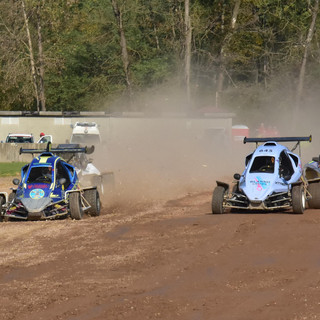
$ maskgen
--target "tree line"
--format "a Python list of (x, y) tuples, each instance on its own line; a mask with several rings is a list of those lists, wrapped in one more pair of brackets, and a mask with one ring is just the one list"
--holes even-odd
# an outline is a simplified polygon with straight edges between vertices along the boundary
[(306, 102), (315, 103), (319, 97), (319, 41), (318, 18), (319, 0), (112, 0), (1, 0), (0, 5), (0, 110), (62, 111), (73, 110), (113, 110), (156, 111), (160, 108), (172, 110), (174, 104), (178, 110), (191, 110), (209, 107), (242, 111), (243, 115), (249, 110), (258, 110), (273, 101), (278, 101), (274, 111), (286, 110), (297, 116)]

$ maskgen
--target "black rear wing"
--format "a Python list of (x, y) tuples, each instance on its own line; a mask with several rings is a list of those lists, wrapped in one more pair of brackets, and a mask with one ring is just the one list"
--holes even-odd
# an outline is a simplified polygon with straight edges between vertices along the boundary
[(252, 142), (256, 143), (256, 147), (257, 147), (259, 143), (268, 142), (297, 142), (295, 146), (290, 150), (293, 151), (299, 146), (299, 155), (301, 155), (300, 144), (300, 142), (306, 141), (307, 142), (311, 142), (312, 140), (312, 135), (304, 137), (270, 137), (254, 138), (250, 138), (244, 137), (243, 144)]
[(311, 142), (312, 140), (312, 135), (305, 137), (272, 137), (254, 138), (250, 138), (244, 137), (244, 139), (243, 144), (252, 142), (259, 143), (272, 141), (277, 142), (297, 142), (306, 141)]
[(73, 144), (66, 144), (60, 145), (59, 144), (57, 148), (52, 148), (51, 146), (51, 142), (48, 142), (46, 149), (32, 149), (20, 148), (20, 154), (25, 153), (34, 154), (38, 154), (48, 152), (54, 154), (73, 153), (71, 154), (81, 153), (90, 154), (94, 152), (94, 144), (90, 147), (84, 146), (86, 147), (80, 147), (79, 145)]

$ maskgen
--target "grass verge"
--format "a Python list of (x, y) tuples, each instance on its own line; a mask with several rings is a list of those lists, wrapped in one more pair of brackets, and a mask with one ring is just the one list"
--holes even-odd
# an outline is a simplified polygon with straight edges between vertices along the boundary
[(0, 177), (10, 176), (14, 176), (19, 175), (20, 177), (21, 168), (28, 163), (22, 162), (0, 162)]

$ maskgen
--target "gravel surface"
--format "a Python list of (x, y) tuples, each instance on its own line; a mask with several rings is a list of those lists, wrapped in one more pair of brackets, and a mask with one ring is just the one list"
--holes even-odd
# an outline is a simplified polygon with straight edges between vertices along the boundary
[[(164, 319), (216, 319), (220, 320), (277, 319), (320, 319), (320, 256), (319, 252), (320, 234), (320, 210), (306, 210), (303, 215), (294, 215), (289, 212), (273, 213), (232, 213), (220, 215), (212, 215), (210, 210), (211, 190), (197, 193), (187, 193), (183, 196), (167, 200), (119, 203), (109, 208), (106, 204), (100, 217), (85, 217), (81, 222), (68, 219), (54, 221), (24, 222), (4, 222), (0, 224), (0, 320), (18, 320), (43, 319), (47, 320)], [(2, 182), (8, 184), (9, 179)]]

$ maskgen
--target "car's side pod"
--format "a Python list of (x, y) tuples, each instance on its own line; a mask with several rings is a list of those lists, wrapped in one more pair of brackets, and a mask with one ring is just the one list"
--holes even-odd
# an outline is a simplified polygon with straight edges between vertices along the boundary
[(230, 190), (229, 189), (229, 184), (219, 181), (216, 181), (217, 185), (218, 186), (222, 186), (225, 190), (226, 191)]

